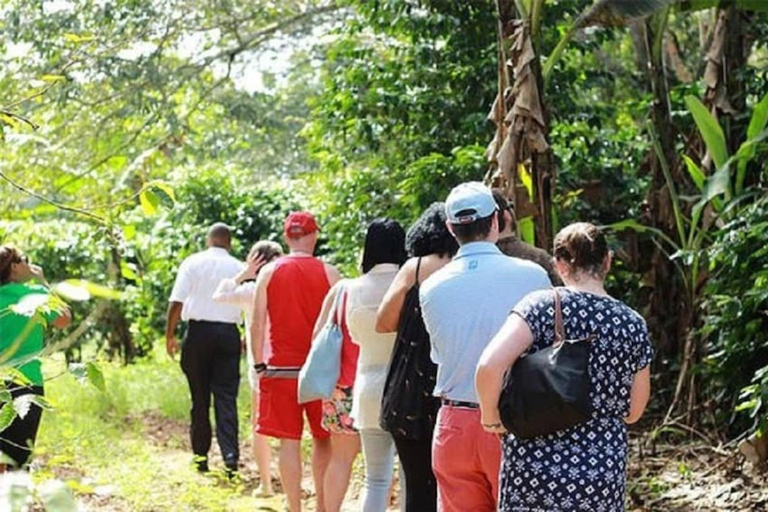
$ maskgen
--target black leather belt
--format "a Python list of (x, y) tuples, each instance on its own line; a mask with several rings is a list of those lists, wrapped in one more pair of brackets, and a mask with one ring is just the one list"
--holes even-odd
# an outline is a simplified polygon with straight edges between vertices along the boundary
[(199, 324), (220, 325), (231, 326), (235, 326), (238, 324), (235, 322), (223, 322), (219, 321), (201, 320), (191, 319), (187, 322), (190, 324)]
[(478, 409), (480, 404), (470, 402), (450, 400), (451, 399), (441, 398), (441, 404), (453, 407), (457, 407), (473, 409)]

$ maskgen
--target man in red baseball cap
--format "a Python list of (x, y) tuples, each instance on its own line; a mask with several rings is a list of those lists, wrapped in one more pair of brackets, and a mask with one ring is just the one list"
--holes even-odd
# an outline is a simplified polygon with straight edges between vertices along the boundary
[(313, 233), (319, 230), (315, 219), (310, 212), (301, 211), (299, 212), (291, 212), (285, 220), (283, 233), (286, 238), (295, 239), (300, 238)]
[[(323, 508), (324, 498), (322, 481), (330, 456), (330, 434), (321, 426), (322, 406), (320, 401), (299, 405), (297, 393), (298, 374), (309, 352), (313, 328), (328, 290), (340, 277), (337, 269), (313, 256), (319, 230), (315, 219), (309, 212), (291, 212), (285, 220), (283, 236), (290, 250), (289, 254), (262, 268), (257, 278), (251, 336), (256, 373), (259, 377), (260, 400), (257, 430), (260, 434), (280, 439), (279, 471), (282, 485), (290, 512), (301, 511), (301, 485), (302, 471), (300, 442), (303, 430), (303, 413), (307, 417), (313, 439), (312, 467), (319, 510)], [(270, 350), (262, 350), (266, 342)], [(270, 354), (264, 361), (264, 353)]]

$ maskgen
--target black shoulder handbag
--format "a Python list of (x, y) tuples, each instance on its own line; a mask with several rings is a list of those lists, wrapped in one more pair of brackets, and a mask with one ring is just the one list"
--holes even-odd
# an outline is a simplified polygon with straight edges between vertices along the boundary
[(576, 340), (567, 340), (565, 336), (560, 299), (557, 289), (554, 289), (555, 313), (555, 334), (552, 346), (520, 357), (506, 374), (498, 405), (502, 423), (507, 430), (519, 438), (527, 439), (566, 429), (588, 420), (591, 414), (589, 366), (590, 349), (594, 336)]
[(380, 413), (380, 427), (398, 438), (413, 440), (431, 438), (440, 402), (438, 398), (432, 395), (436, 379), (437, 368), (430, 358), (430, 340), (423, 321), (419, 300), (419, 270), (421, 259), (417, 261), (416, 281), (413, 287), (407, 292), (402, 309), (395, 345), (393, 349), (384, 388)]

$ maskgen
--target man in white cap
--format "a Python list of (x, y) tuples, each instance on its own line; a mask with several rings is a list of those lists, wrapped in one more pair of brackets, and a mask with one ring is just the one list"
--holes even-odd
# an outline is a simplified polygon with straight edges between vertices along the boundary
[(495, 245), (499, 233), (496, 203), (489, 188), (478, 182), (468, 182), (453, 188), (446, 201), (447, 226), (460, 245), (459, 251), (451, 262), (424, 281), (420, 290), (420, 299), (425, 324), (431, 338), (431, 358), (439, 366), (434, 393), (443, 399), (433, 440), (433, 468), (438, 484), (438, 508), (442, 511), (493, 511), (497, 510), (498, 480), (501, 457), (499, 437), (483, 431), (474, 382), (474, 373), (481, 353), (500, 328), (517, 302), (529, 292), (550, 287), (550, 282), (545, 271), (536, 263), (506, 256)]

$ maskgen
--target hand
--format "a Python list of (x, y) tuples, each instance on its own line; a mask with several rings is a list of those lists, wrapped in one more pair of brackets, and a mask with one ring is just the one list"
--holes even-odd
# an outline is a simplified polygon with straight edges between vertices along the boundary
[(333, 391), (331, 396), (331, 400), (335, 401), (339, 401), (343, 400), (346, 396), (345, 392), (336, 386)]
[(267, 262), (265, 257), (261, 254), (257, 254), (249, 257), (246, 261), (246, 266), (236, 278), (237, 283), (241, 283), (246, 280), (255, 279), (258, 272)]
[(40, 266), (22, 262), (22, 267), (19, 276), (21, 281), (28, 281), (35, 280), (44, 285), (47, 286), (47, 283), (45, 279), (43, 270)]
[(46, 283), (45, 282), (44, 272), (41, 266), (30, 264), (29, 269), (30, 277), (37, 280), (42, 283)]
[(507, 431), (501, 422), (497, 411), (496, 414), (491, 415), (491, 414), (481, 416), (481, 424), (485, 432), (501, 435), (507, 433)]
[(175, 354), (179, 352), (179, 346), (175, 336), (171, 335), (172, 336), (166, 336), (166, 350), (171, 359), (175, 361)]

